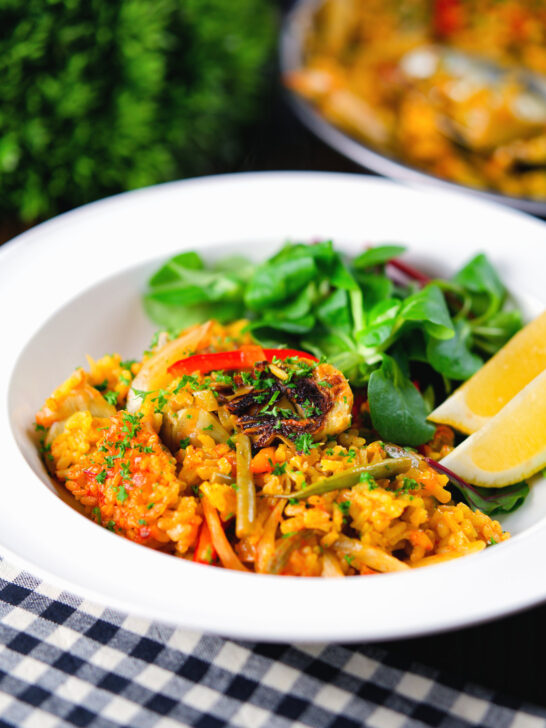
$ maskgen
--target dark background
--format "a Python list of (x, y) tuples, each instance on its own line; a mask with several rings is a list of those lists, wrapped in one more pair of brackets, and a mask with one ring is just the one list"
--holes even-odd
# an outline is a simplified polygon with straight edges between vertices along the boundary
[[(510, 695), (546, 706), (545, 662), (546, 648), (546, 606), (541, 606), (517, 615), (476, 627), (423, 638), (385, 643), (379, 645), (390, 653), (390, 662), (396, 666), (398, 656), (450, 673), (456, 686), (468, 681), (473, 681), (498, 691), (496, 702), (511, 706)], [(216, 168), (217, 173), (247, 171), (287, 170), (319, 170), (337, 172), (365, 173), (362, 169), (326, 146), (303, 127), (292, 113), (279, 83), (277, 70), (274, 66), (266, 73), (269, 89), (259, 122), (248, 132), (246, 152), (235, 168)], [(21, 231), (16, 224), (0, 225), (0, 243)], [(399, 601), (400, 621), (404, 621), (404, 611), (411, 609), (411, 594), (402, 594)], [(472, 582), (462, 599), (473, 600)], [(509, 589), (510, 574), (506, 573), (506, 582)], [(537, 572), (536, 578), (541, 580), (544, 576)], [(279, 3), (287, 8), (289, 2)]]

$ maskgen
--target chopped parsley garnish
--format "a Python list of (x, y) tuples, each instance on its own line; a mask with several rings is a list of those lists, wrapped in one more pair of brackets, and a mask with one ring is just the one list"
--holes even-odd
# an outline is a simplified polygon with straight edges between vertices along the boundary
[(181, 439), (179, 444), (181, 449), (186, 449), (190, 444), (190, 438), (188, 437), (184, 437), (186, 438)]
[(162, 332), (163, 331), (156, 331), (153, 336), (148, 349), (144, 351), (144, 354), (147, 355), (152, 354), (159, 341), (159, 337)]
[(101, 392), (105, 391), (108, 387), (108, 380), (105, 378), (102, 383), (96, 384), (95, 383), (94, 388)]
[(115, 528), (115, 521), (111, 520), (106, 524), (106, 528), (111, 531), (114, 532)]
[(236, 449), (236, 445), (234, 441), (233, 437), (229, 437), (226, 441), (226, 443), (230, 448), (230, 449), (234, 450)]
[(161, 414), (166, 405), (168, 401), (167, 396), (167, 391), (163, 389), (160, 389), (156, 397), (151, 400), (155, 403), (154, 412)]
[(102, 523), (102, 518), (100, 510), (98, 506), (92, 509), (92, 512), (95, 517), (97, 524), (101, 525)]
[(272, 471), (273, 476), (274, 475), (279, 476), (285, 473), (286, 469), (286, 463), (276, 463)]
[(336, 503), (337, 507), (341, 510), (344, 515), (348, 514), (351, 503), (351, 501), (349, 500), (344, 500), (346, 501), (338, 502)]
[(319, 443), (314, 443), (312, 437), (310, 433), (303, 433), (293, 440), (297, 450), (303, 454), (309, 454), (311, 449), (311, 448), (318, 447)]
[(345, 554), (344, 557), (345, 560), (350, 567), (355, 557), (351, 555), (347, 554)]
[(135, 388), (133, 388), (133, 392), (137, 398), (139, 398), (144, 402), (147, 396), (153, 393), (152, 391), (139, 390)]
[(118, 395), (117, 392), (113, 391), (106, 391), (103, 395), (105, 400), (110, 404), (116, 407), (118, 399)]
[(100, 473), (97, 474), (96, 478), (96, 482), (103, 485), (106, 480), (107, 476), (107, 471), (103, 469)]
[(142, 518), (138, 520), (138, 524), (141, 525), (147, 525), (147, 521), (144, 519)]
[(374, 478), (369, 472), (364, 472), (359, 476), (359, 481), (368, 484), (368, 490), (373, 490), (379, 487)]
[(129, 496), (126, 489), (124, 485), (120, 485), (118, 488), (117, 497), (117, 501), (121, 503), (123, 503), (127, 500)]
[(288, 502), (291, 505), (298, 505), (300, 501), (299, 500), (299, 499), (294, 497), (289, 499)]
[(124, 369), (131, 370), (132, 365), (137, 363), (137, 360), (125, 360), (121, 362), (120, 363), (120, 367)]
[(212, 423), (202, 428), (203, 430), (208, 431), (212, 431), (213, 429), (213, 425)]
[(412, 478), (404, 477), (402, 486), (396, 489), (396, 493), (406, 494), (410, 492), (410, 491), (419, 490), (421, 486), (417, 482), (417, 481)]
[(149, 510), (153, 508), (155, 504), (155, 503), (152, 502), (147, 505), (147, 510)]
[(228, 374), (223, 371), (216, 371), (214, 377), (215, 381), (222, 384), (228, 385), (233, 385), (234, 380), (232, 376)]

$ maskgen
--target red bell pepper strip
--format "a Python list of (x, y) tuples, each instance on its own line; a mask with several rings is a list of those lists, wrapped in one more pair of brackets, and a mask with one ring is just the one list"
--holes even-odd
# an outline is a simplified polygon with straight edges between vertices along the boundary
[(263, 349), (267, 362), (272, 362), (275, 357), (283, 361), (289, 358), (302, 358), (311, 360), (315, 362), (320, 361), (315, 356), (303, 351), (292, 349)]
[(177, 376), (188, 375), (195, 372), (206, 373), (212, 371), (227, 371), (251, 369), (259, 362), (264, 361), (272, 362), (275, 357), (283, 361), (291, 357), (305, 358), (318, 362), (318, 359), (310, 354), (296, 350), (288, 349), (263, 349), (259, 346), (246, 346), (237, 350), (195, 355), (177, 361), (168, 368), (169, 375)]
[(198, 543), (194, 553), (193, 560), (194, 562), (211, 565), (218, 559), (217, 553), (212, 543), (212, 540), (209, 528), (206, 521), (204, 521), (201, 526), (199, 534)]
[(465, 23), (465, 11), (462, 0), (435, 0), (433, 12), (433, 29), (436, 35), (442, 38), (449, 37), (463, 28)]

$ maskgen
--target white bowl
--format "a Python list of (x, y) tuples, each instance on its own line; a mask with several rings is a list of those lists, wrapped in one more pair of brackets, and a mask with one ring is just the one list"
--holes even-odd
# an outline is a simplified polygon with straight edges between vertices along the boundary
[(0, 360), (0, 436), (3, 470), (0, 486), (0, 553), (44, 578), (99, 602), (154, 619), (239, 638), (281, 641), (326, 641), (375, 640), (410, 636), (470, 624), (520, 609), (546, 599), (546, 583), (540, 577), (546, 544), (546, 482), (536, 482), (524, 506), (504, 521), (515, 537), (477, 555), (413, 572), (338, 580), (300, 579), (239, 573), (193, 564), (134, 544), (94, 524), (63, 502), (45, 472), (35, 445), (32, 417), (47, 396), (89, 354), (96, 357), (116, 350), (125, 357), (139, 357), (154, 330), (142, 311), (140, 299), (148, 275), (162, 260), (182, 249), (199, 249), (207, 258), (239, 251), (260, 260), (287, 239), (307, 240), (331, 238), (347, 251), (356, 253), (365, 242), (400, 241), (409, 245), (408, 259), (426, 272), (447, 275), (478, 251), (486, 251), (528, 317), (544, 308), (543, 270), (546, 259), (546, 225), (528, 216), (459, 194), (407, 188), (386, 181), (339, 174), (269, 173), (206, 178), (170, 184), (125, 194), (83, 207), (31, 230), (0, 249), (0, 304), (2, 308), (2, 356)]

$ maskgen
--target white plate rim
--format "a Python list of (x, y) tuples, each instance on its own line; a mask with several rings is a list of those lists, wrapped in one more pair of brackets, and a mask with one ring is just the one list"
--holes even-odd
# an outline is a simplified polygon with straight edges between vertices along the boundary
[[(546, 225), (528, 216), (458, 194), (404, 187), (387, 181), (342, 174), (281, 172), (230, 175), (177, 182), (132, 192), (87, 205), (34, 228), (0, 249), (0, 300), (4, 311), (18, 310), (18, 317), (7, 316), (2, 325), (3, 335), (14, 344), (0, 360), (0, 428), (5, 474), (0, 483), (0, 551), (7, 559), (68, 590), (128, 612), (182, 626), (238, 638), (278, 641), (369, 641), (414, 636), (483, 621), (536, 604), (546, 598), (546, 589), (536, 577), (546, 539), (546, 523), (540, 523), (512, 540), (478, 555), (411, 573), (332, 581), (246, 575), (194, 565), (139, 547), (113, 535), (59, 504), (29, 469), (14, 440), (9, 423), (8, 394), (10, 377), (24, 342), (69, 296), (105, 276), (92, 261), (84, 266), (78, 257), (62, 262), (60, 256), (70, 250), (69, 237), (104, 231), (121, 220), (136, 227), (130, 250), (133, 264), (152, 258), (145, 240), (152, 227), (136, 231), (137, 224), (146, 225), (146, 215), (164, 205), (183, 205), (185, 212), (184, 225), (194, 233), (193, 239), (174, 247), (155, 240), (153, 257), (180, 249), (250, 238), (251, 229), (258, 240), (265, 220), (272, 235), (284, 225), (294, 236), (307, 229), (307, 238), (322, 232), (326, 221), (345, 215), (338, 223), (341, 235), (348, 234), (358, 219), (357, 200), (391, 201), (395, 209), (427, 209), (468, 216), (478, 228), (493, 221), (498, 235), (515, 235), (520, 253), (531, 250), (538, 256), (540, 241), (546, 242)], [(44, 273), (53, 270), (52, 258), (64, 273), (75, 273), (71, 282), (40, 297), (40, 306), (28, 304), (28, 287), (43, 285)], [(536, 295), (541, 294), (540, 267), (526, 264), (513, 272)], [(122, 250), (112, 252), (111, 273), (127, 266)], [(53, 515), (56, 528), (45, 528), (40, 520), (44, 513)], [(97, 237), (95, 254), (108, 250), (109, 240)], [(218, 214), (198, 221), (197, 212), (210, 207)], [(123, 564), (123, 574), (114, 569), (105, 575), (109, 561)], [(82, 569), (66, 546), (73, 543), (86, 573)], [(187, 590), (199, 599), (186, 599)], [(217, 600), (226, 591), (230, 599)], [(335, 199), (336, 209), (326, 209)], [(412, 594), (409, 606), (404, 594)]]

